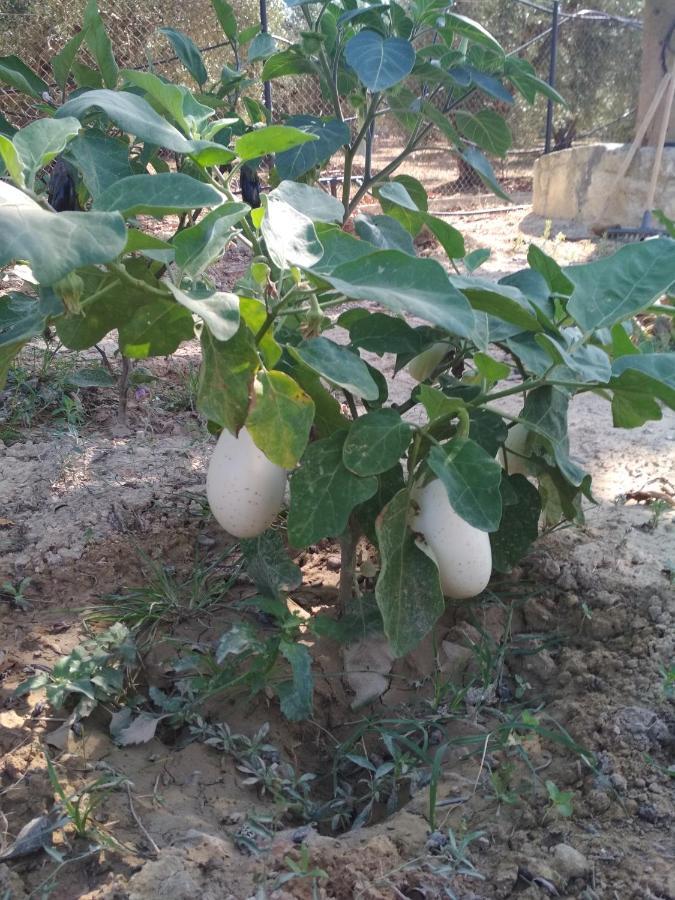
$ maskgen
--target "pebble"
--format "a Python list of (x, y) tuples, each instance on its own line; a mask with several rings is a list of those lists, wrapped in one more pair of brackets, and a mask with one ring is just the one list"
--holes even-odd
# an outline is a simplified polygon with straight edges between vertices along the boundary
[(567, 881), (576, 878), (580, 878), (586, 876), (591, 868), (590, 864), (586, 857), (579, 851), (567, 844), (562, 843), (557, 845), (553, 849), (553, 865), (556, 871)]
[(610, 782), (613, 788), (618, 792), (622, 793), (627, 790), (627, 781), (625, 777), (619, 773), (613, 773), (610, 777)]
[(606, 792), (597, 789), (590, 792), (587, 799), (592, 810), (597, 814), (602, 813), (608, 810), (611, 804), (611, 800)]

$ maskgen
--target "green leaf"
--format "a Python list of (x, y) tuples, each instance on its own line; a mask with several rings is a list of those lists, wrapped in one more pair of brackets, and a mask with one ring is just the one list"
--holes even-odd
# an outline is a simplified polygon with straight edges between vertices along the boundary
[(566, 275), (556, 261), (534, 244), (531, 244), (528, 250), (527, 261), (531, 268), (543, 276), (552, 292), (560, 295), (569, 296), (574, 289), (574, 285)]
[(394, 467), (405, 454), (410, 443), (412, 432), (411, 426), (393, 409), (378, 409), (359, 418), (352, 423), (343, 448), (343, 460), (348, 469), (358, 475), (364, 476), (380, 474)]
[(415, 248), (410, 233), (395, 219), (386, 215), (357, 215), (354, 220), (354, 227), (356, 232), (362, 240), (367, 241), (372, 244), (378, 249), (385, 250), (390, 249), (399, 250), (412, 256), (416, 255)]
[(216, 647), (215, 654), (215, 661), (217, 665), (222, 665), (230, 655), (238, 656), (250, 650), (256, 650), (260, 648), (260, 643), (252, 626), (247, 623), (233, 625), (233, 626), (221, 636)]
[(188, 175), (176, 171), (154, 175), (132, 175), (113, 184), (100, 195), (93, 204), (93, 210), (108, 211), (119, 210), (127, 219), (142, 214), (150, 215), (156, 218), (198, 208), (218, 206), (223, 202), (223, 195), (214, 188)]
[(347, 348), (323, 337), (317, 337), (303, 342), (298, 346), (289, 349), (293, 356), (315, 371), (330, 382), (366, 400), (377, 400), (379, 391), (363, 360)]
[(488, 248), (481, 248), (471, 252), (464, 257), (464, 264), (467, 270), (471, 273), (477, 269), (486, 261), (490, 258), (491, 252)]
[(274, 263), (282, 269), (286, 269), (293, 265), (310, 268), (320, 260), (324, 251), (312, 222), (307, 216), (287, 203), (276, 197), (268, 196), (261, 228), (268, 253)]
[(95, 89), (99, 89), (104, 87), (103, 80), (99, 70), (86, 65), (76, 60), (72, 64), (72, 73), (78, 88)]
[(51, 291), (45, 291), (43, 296), (37, 299), (19, 292), (9, 292), (0, 297), (0, 381), (3, 385), (7, 367), (15, 355), (25, 343), (42, 333), (49, 322), (62, 315), (64, 310), (62, 301)]
[(246, 571), (260, 593), (281, 601), (287, 594), (300, 586), (302, 582), (302, 573), (299, 567), (292, 562), (279, 530), (268, 529), (258, 537), (240, 540), (240, 546), (246, 562)]
[(86, 35), (86, 31), (82, 29), (73, 36), (64, 46), (61, 51), (53, 56), (51, 60), (51, 67), (57, 84), (64, 92), (66, 87), (73, 63)]
[(220, 424), (234, 434), (238, 433), (246, 421), (254, 377), (260, 363), (253, 336), (243, 323), (233, 338), (226, 342), (219, 342), (213, 337), (208, 329), (204, 329), (201, 336), (202, 358), (198, 389), (198, 409), (208, 420)]
[(430, 230), (439, 241), (449, 259), (462, 259), (465, 255), (465, 245), (463, 236), (459, 230), (443, 220), (430, 214), (422, 214), (422, 221)]
[(177, 125), (189, 134), (202, 134), (209, 120), (214, 114), (214, 110), (209, 106), (199, 103), (186, 87), (169, 83), (150, 72), (131, 70), (126, 69), (121, 73), (126, 83), (139, 87), (170, 115)]
[(190, 37), (180, 31), (167, 27), (158, 28), (160, 33), (167, 37), (179, 59), (200, 87), (206, 83), (208, 75), (201, 53)]
[(308, 647), (303, 644), (293, 643), (287, 640), (282, 640), (279, 646), (279, 650), (286, 660), (290, 663), (293, 677), (291, 682), (283, 682), (277, 685), (277, 692), (280, 698), (281, 710), (284, 716), (290, 721), (301, 721), (311, 717), (313, 710), (313, 678), (311, 672), (312, 658)]
[(36, 120), (20, 130), (14, 135), (13, 143), (21, 161), (23, 172), (23, 182), (32, 190), (34, 186), (35, 176), (38, 171), (50, 163), (68, 144), (78, 133), (80, 129), (80, 122), (74, 118), (66, 118), (59, 120), (46, 118)]
[(471, 411), (470, 416), (469, 438), (479, 444), (493, 459), (507, 437), (508, 431), (503, 419), (497, 414), (488, 410), (478, 408)]
[(660, 238), (626, 245), (611, 256), (589, 263), (567, 267), (563, 272), (575, 287), (567, 305), (567, 310), (585, 332), (614, 325), (651, 305), (675, 283), (675, 241), (669, 238)]
[(472, 19), (457, 13), (448, 12), (444, 12), (443, 16), (444, 20), (444, 27), (455, 34), (458, 34), (475, 44), (485, 47), (492, 50), (500, 56), (504, 57), (504, 52), (501, 46), (493, 36), (481, 25)]
[(278, 78), (304, 74), (315, 74), (316, 70), (315, 65), (305, 55), (294, 48), (290, 48), (270, 56), (266, 61), (261, 74), (261, 81), (268, 81)]
[(499, 185), (491, 165), (487, 159), (480, 151), (473, 147), (468, 147), (461, 154), (466, 163), (470, 165), (476, 172), (486, 187), (503, 200), (510, 202), (510, 198)]
[[(77, 272), (83, 281), (84, 287), (79, 302), (80, 314), (67, 314), (57, 321), (56, 326), (58, 336), (65, 346), (74, 350), (82, 350), (91, 347), (112, 330), (120, 327), (132, 316), (136, 309), (146, 303), (149, 296), (143, 289), (123, 284), (117, 277), (90, 266)], [(144, 260), (128, 261), (126, 267), (134, 276), (144, 280), (141, 272), (136, 271), (136, 267), (139, 262), (145, 271), (149, 283), (154, 282), (153, 287), (157, 287), (158, 283), (145, 269)]]
[(191, 339), (194, 335), (194, 325), (192, 317), (186, 309), (172, 300), (155, 297), (137, 310), (128, 321), (124, 322), (119, 330), (119, 346), (123, 354), (130, 358), (144, 358), (152, 356), (166, 356), (174, 352), (183, 341)]
[(167, 281), (166, 285), (179, 303), (191, 312), (201, 318), (216, 340), (221, 341), (228, 341), (238, 330), (240, 321), (239, 306), (239, 297), (235, 294), (226, 292), (214, 291), (204, 285), (198, 285), (189, 290)]
[[(293, 365), (288, 365), (288, 371), (293, 378), (312, 399), (315, 406), (314, 428), (320, 438), (327, 437), (336, 431), (348, 428), (348, 423), (342, 414), (339, 402), (322, 385), (319, 377), (313, 370), (299, 362), (293, 360)], [(264, 339), (260, 346), (263, 347)]]
[(502, 511), (501, 498), (499, 487), (502, 471), (498, 463), (485, 450), (472, 440), (467, 438), (456, 438), (441, 446), (433, 446), (428, 457), (429, 466), (442, 482), (447, 492), (449, 501), (455, 512), (471, 525), (482, 531), (490, 532), (498, 529)]
[(332, 273), (323, 276), (332, 286), (352, 299), (371, 300), (397, 312), (418, 316), (426, 321), (439, 326), (458, 336), (469, 337), (474, 327), (473, 313), (466, 298), (451, 284), (443, 267), (436, 260), (415, 258), (401, 252), (389, 250), (376, 252), (361, 259), (338, 266)]
[(291, 500), (288, 517), (288, 533), (291, 544), (296, 547), (304, 547), (323, 538), (339, 536), (345, 530), (350, 514), (354, 507), (371, 497), (377, 491), (377, 477), (362, 478), (349, 471), (344, 465), (342, 455), (346, 432), (340, 431), (327, 438), (311, 443), (306, 450), (300, 466), (290, 477)]
[(411, 514), (409, 492), (404, 489), (394, 496), (381, 513), (376, 523), (376, 530), (382, 565), (375, 589), (377, 602), (382, 615), (385, 633), (395, 655), (400, 657), (412, 650), (430, 630), (444, 610), (445, 604), (440, 585), (438, 570), (433, 560), (417, 547), (414, 536), (407, 524)]
[(559, 388), (551, 386), (544, 386), (529, 392), (520, 416), (536, 432), (548, 440), (552, 448), (555, 462), (565, 479), (576, 487), (582, 484), (587, 475), (569, 458), (569, 444), (567, 422), (569, 395)]
[(463, 400), (459, 398), (446, 396), (442, 391), (425, 384), (420, 384), (417, 389), (414, 396), (423, 406), (431, 423), (441, 418), (453, 417), (457, 414), (458, 410), (466, 408)]
[[(4, 164), (9, 175), (17, 186), (24, 186), (23, 168), (21, 160), (11, 138), (0, 134), (0, 157)], [(0, 166), (0, 172), (2, 171)]]
[(115, 183), (133, 174), (129, 161), (129, 144), (124, 140), (112, 137), (97, 130), (88, 128), (84, 130), (68, 144), (67, 158), (79, 171), (88, 190), (94, 200)]
[(118, 78), (118, 67), (114, 55), (111, 42), (99, 13), (97, 0), (88, 0), (83, 19), (83, 31), (85, 31), (85, 42), (96, 62), (106, 88), (115, 89)]
[(499, 361), (487, 354), (480, 352), (476, 352), (473, 357), (473, 361), (480, 374), (488, 381), (495, 383), (505, 378), (507, 378), (511, 371), (511, 367), (507, 364)]
[(68, 376), (67, 380), (68, 384), (78, 388), (105, 388), (115, 386), (117, 382), (116, 378), (102, 365), (97, 367), (89, 367), (81, 369)]
[(517, 564), (527, 552), (538, 536), (538, 526), (541, 509), (541, 503), (538, 490), (526, 477), (520, 474), (508, 476), (503, 472), (501, 486), (503, 512), (498, 530), (490, 534), (493, 564), (494, 569), (503, 573), (510, 572), (513, 566)]
[(233, 7), (225, 0), (210, 0), (225, 36), (231, 41), (236, 39), (237, 35), (237, 22), (235, 13)]
[[(286, 120), (286, 124), (314, 136), (316, 140), (298, 146), (290, 150), (277, 154), (275, 161), (275, 168), (280, 179), (297, 179), (318, 166), (322, 165), (342, 146), (349, 143), (350, 136), (349, 125), (336, 119), (325, 119), (314, 116), (303, 115), (290, 117)], [(339, 221), (345, 213), (343, 208)], [(311, 219), (311, 214), (307, 212)]]
[(380, 313), (367, 313), (362, 317), (356, 320), (349, 327), (350, 338), (353, 345), (381, 356), (385, 353), (408, 355), (416, 355), (424, 349), (426, 342), (424, 336), (409, 325), (403, 319)]
[(247, 55), (249, 64), (260, 59), (266, 59), (274, 54), (277, 49), (276, 41), (268, 32), (261, 32), (254, 37), (249, 46)]
[(610, 387), (613, 391), (612, 410), (615, 427), (631, 428), (640, 426), (649, 420), (660, 420), (662, 415), (657, 399), (672, 409), (675, 409), (675, 352), (623, 356), (613, 362)]
[(55, 213), (46, 210), (22, 192), (8, 184), (0, 182), (0, 215), (3, 221), (3, 239), (0, 243), (0, 267), (16, 259), (28, 261), (37, 280), (43, 285), (51, 285), (62, 279), (71, 271), (86, 265), (110, 262), (123, 252), (126, 241), (126, 231), (122, 217), (118, 213), (74, 212)]
[(402, 465), (398, 464), (377, 477), (378, 485), (376, 493), (365, 502), (356, 507), (353, 514), (367, 538), (376, 545), (377, 539), (375, 526), (378, 517), (384, 508), (397, 493), (405, 487)]
[(541, 331), (542, 327), (531, 307), (517, 288), (508, 285), (504, 285), (474, 276), (453, 276), (449, 277), (452, 284), (463, 293), (474, 309), (488, 314), (503, 321), (514, 324), (524, 331)]
[[(263, 302), (254, 298), (240, 297), (239, 300), (241, 317), (254, 335), (258, 333), (265, 322), (268, 313)], [(273, 330), (269, 329), (258, 343), (258, 348), (268, 369), (275, 368), (282, 354), (282, 350), (274, 337)]]
[(455, 120), (459, 129), (464, 137), (488, 153), (503, 158), (511, 147), (512, 141), (511, 131), (503, 118), (494, 110), (487, 108), (474, 113), (466, 110), (458, 110), (455, 114)]
[(0, 56), (0, 82), (14, 88), (20, 92), (28, 94), (37, 100), (41, 100), (44, 93), (49, 94), (49, 87), (45, 81), (39, 77), (15, 55)]
[(319, 188), (302, 183), (290, 181), (284, 181), (269, 194), (269, 200), (282, 201), (302, 213), (314, 222), (329, 223), (342, 222), (344, 215), (344, 207), (338, 200)]
[(314, 402), (288, 374), (277, 371), (258, 373), (254, 387), (253, 404), (246, 421), (246, 426), (254, 442), (273, 463), (291, 470), (303, 455), (307, 444), (314, 416)]
[(243, 135), (236, 140), (234, 148), (237, 156), (244, 161), (255, 159), (274, 153), (279, 153), (305, 143), (317, 140), (316, 136), (305, 132), (299, 129), (283, 125), (272, 125), (260, 128)]
[(139, 140), (183, 154), (190, 154), (198, 149), (199, 142), (188, 141), (178, 130), (152, 108), (143, 98), (129, 92), (100, 89), (88, 91), (70, 99), (54, 113), (56, 118), (71, 116), (82, 120), (91, 109), (100, 109), (123, 131), (135, 136)]
[(409, 75), (415, 63), (415, 51), (413, 45), (405, 39), (396, 37), (384, 38), (377, 32), (363, 29), (347, 41), (344, 52), (347, 63), (356, 73), (360, 80), (370, 91), (377, 92), (384, 91), (398, 83)]
[(195, 225), (179, 232), (172, 241), (176, 251), (175, 260), (178, 267), (193, 277), (197, 277), (220, 256), (233, 236), (236, 226), (246, 215), (250, 209), (246, 203), (226, 202), (217, 207), (205, 216)]

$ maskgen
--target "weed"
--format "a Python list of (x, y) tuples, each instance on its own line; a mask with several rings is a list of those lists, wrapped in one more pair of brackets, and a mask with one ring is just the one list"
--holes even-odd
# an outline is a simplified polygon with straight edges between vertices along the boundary
[(5, 596), (14, 607), (23, 611), (30, 609), (30, 601), (25, 597), (24, 593), (32, 581), (30, 578), (26, 577), (15, 583), (9, 581), (3, 582), (0, 586), (0, 597)]
[(137, 650), (133, 637), (123, 624), (117, 623), (106, 631), (93, 637), (57, 661), (50, 671), (40, 672), (17, 687), (14, 696), (21, 696), (44, 687), (48, 702), (55, 708), (61, 708), (72, 695), (79, 698), (74, 711), (75, 718), (81, 719), (89, 715), (99, 702), (113, 701), (119, 698), (124, 690), (125, 675), (137, 659)]
[(671, 699), (675, 698), (675, 662), (671, 662), (667, 668), (663, 664), (660, 668), (660, 673), (663, 678), (661, 688), (663, 693), (666, 698)]
[(572, 792), (561, 791), (553, 781), (547, 780), (545, 784), (550, 800), (550, 805), (549, 810), (560, 816), (567, 818), (571, 817), (573, 812)]
[(284, 857), (284, 863), (290, 871), (282, 874), (277, 878), (275, 885), (276, 890), (292, 880), (311, 880), (312, 894), (312, 900), (319, 897), (319, 879), (328, 879), (328, 873), (322, 869), (312, 866), (309, 849), (304, 843), (299, 850), (299, 859), (294, 859), (290, 856)]
[[(484, 880), (484, 876), (479, 873), (469, 855), (469, 849), (472, 843), (484, 836), (485, 832), (481, 831), (469, 832), (459, 839), (450, 827), (446, 832), (435, 831), (431, 833), (427, 842), (427, 848), (430, 855), (423, 867), (437, 875), (447, 879), (463, 876)], [(455, 896), (449, 886), (445, 888), (447, 896), (453, 900)]]
[(210, 563), (201, 560), (197, 554), (187, 577), (181, 577), (174, 570), (149, 557), (139, 548), (137, 552), (144, 564), (146, 583), (118, 594), (106, 595), (103, 604), (88, 611), (86, 620), (96, 622), (120, 622), (138, 634), (142, 645), (149, 644), (160, 627), (172, 627), (224, 601), (240, 574), (241, 564), (234, 565), (224, 577), (221, 571), (223, 561), (222, 557)]

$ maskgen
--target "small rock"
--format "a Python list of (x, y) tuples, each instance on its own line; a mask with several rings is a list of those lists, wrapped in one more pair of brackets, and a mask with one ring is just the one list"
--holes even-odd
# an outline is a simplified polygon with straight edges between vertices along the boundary
[(652, 824), (657, 823), (659, 816), (658, 812), (654, 804), (650, 803), (642, 803), (638, 806), (637, 815), (639, 818)]
[(347, 647), (344, 652), (344, 661), (345, 679), (349, 686), (355, 693), (351, 708), (355, 708), (377, 699), (388, 690), (390, 681), (388, 676), (392, 667), (394, 656), (386, 638), (374, 635)]
[(566, 844), (562, 843), (557, 845), (553, 848), (553, 866), (566, 882), (572, 879), (585, 877), (589, 872), (591, 868), (590, 864), (584, 855), (574, 848)]
[(594, 813), (599, 814), (607, 811), (611, 804), (611, 800), (607, 793), (603, 791), (595, 789), (588, 794), (587, 800), (590, 807)]
[(619, 773), (613, 773), (610, 777), (610, 782), (612, 786), (617, 792), (622, 793), (627, 790), (627, 781), (625, 777)]
[(539, 567), (539, 571), (543, 577), (550, 581), (555, 581), (560, 577), (561, 571), (560, 565), (554, 560), (550, 558), (543, 559)]
[(565, 591), (572, 591), (577, 589), (577, 581), (569, 568), (566, 566), (562, 573), (556, 582), (557, 587)]

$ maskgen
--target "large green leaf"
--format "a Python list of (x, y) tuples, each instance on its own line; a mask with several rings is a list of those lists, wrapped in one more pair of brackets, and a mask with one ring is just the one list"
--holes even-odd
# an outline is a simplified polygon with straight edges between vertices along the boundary
[(402, 319), (381, 313), (367, 313), (348, 326), (352, 343), (356, 346), (381, 356), (385, 353), (390, 353), (414, 356), (422, 352), (427, 343), (426, 339), (422, 333), (414, 329)]
[(279, 530), (269, 528), (256, 538), (240, 540), (240, 546), (246, 562), (247, 573), (263, 596), (282, 601), (284, 596), (302, 584), (302, 573), (299, 567), (292, 562)]
[(116, 182), (103, 192), (95, 201), (92, 208), (101, 211), (119, 210), (127, 219), (142, 214), (150, 215), (156, 218), (198, 208), (219, 206), (223, 201), (223, 195), (214, 188), (188, 175), (176, 171), (154, 175), (133, 175)]
[(379, 92), (390, 88), (401, 81), (409, 75), (415, 63), (415, 50), (410, 42), (402, 38), (395, 37), (385, 38), (377, 32), (370, 30), (362, 30), (349, 40), (345, 47), (345, 59), (366, 87), (373, 92)]
[(330, 382), (366, 400), (376, 400), (379, 393), (377, 385), (370, 374), (366, 365), (359, 356), (345, 347), (323, 337), (317, 337), (303, 342), (296, 347), (289, 348), (292, 355)]
[(574, 285), (564, 273), (558, 263), (551, 257), (534, 244), (531, 244), (528, 250), (527, 260), (531, 268), (543, 276), (552, 292), (565, 296), (569, 296), (574, 289)]
[(273, 36), (266, 32), (261, 32), (254, 37), (249, 46), (247, 56), (249, 64), (261, 59), (266, 59), (274, 54), (277, 49), (277, 45)]
[(613, 362), (610, 386), (613, 391), (612, 409), (614, 426), (628, 428), (637, 427), (649, 420), (658, 420), (663, 416), (657, 400), (675, 410), (675, 352), (622, 356)]
[[(247, 325), (252, 333), (256, 335), (265, 323), (267, 316), (267, 311), (264, 303), (258, 299), (240, 296), (239, 301), (241, 318)], [(268, 329), (258, 343), (258, 349), (267, 368), (271, 369), (276, 367), (282, 354), (282, 349), (276, 340), (272, 329)]]
[(296, 128), (282, 125), (272, 125), (249, 132), (236, 140), (234, 149), (237, 156), (244, 161), (256, 159), (272, 153), (280, 153), (302, 144), (317, 140), (316, 136)]
[(211, 0), (212, 5), (225, 36), (231, 41), (236, 39), (238, 29), (237, 24), (236, 16), (233, 8), (227, 0)]
[(525, 476), (518, 474), (509, 476), (503, 473), (500, 489), (501, 489), (503, 512), (498, 530), (490, 534), (493, 566), (495, 570), (505, 573), (511, 571), (512, 567), (523, 557), (537, 537), (541, 503), (538, 490)]
[[(91, 347), (114, 329), (121, 327), (150, 296), (144, 289), (128, 285), (115, 276), (92, 266), (77, 272), (83, 281), (83, 290), (79, 302), (79, 313), (69, 313), (56, 322), (56, 327), (59, 338), (66, 347), (73, 350), (83, 350)], [(143, 281), (142, 272), (132, 270), (131, 274)], [(154, 281), (153, 288), (159, 284), (150, 275), (146, 275), (147, 279)], [(133, 269), (135, 262), (127, 264)]]
[(78, 120), (72, 117), (59, 120), (46, 118), (37, 120), (23, 128), (15, 134), (12, 141), (22, 166), (23, 183), (30, 189), (34, 188), (35, 177), (38, 171), (51, 162), (79, 132), (81, 126)]
[(51, 58), (51, 67), (54, 74), (55, 81), (62, 91), (65, 91), (69, 76), (76, 56), (83, 42), (86, 35), (86, 30), (82, 29), (70, 38), (60, 51)]
[(178, 233), (172, 241), (176, 251), (175, 259), (178, 267), (191, 276), (197, 277), (213, 262), (219, 257), (233, 236), (236, 225), (246, 216), (250, 209), (246, 203), (231, 202), (222, 204), (202, 218), (197, 224)]
[(182, 32), (168, 27), (163, 27), (157, 30), (167, 37), (178, 57), (200, 87), (204, 85), (208, 78), (208, 74), (202, 58), (201, 52), (191, 38)]
[(212, 107), (199, 103), (186, 87), (169, 83), (150, 72), (131, 70), (123, 70), (121, 74), (126, 83), (139, 87), (172, 117), (176, 124), (187, 133), (192, 134), (201, 133), (209, 119), (215, 114)]
[(463, 158), (476, 172), (481, 180), (489, 190), (499, 197), (507, 201), (511, 201), (509, 197), (500, 186), (497, 180), (492, 167), (488, 160), (480, 151), (473, 147), (468, 147), (461, 154)]
[(166, 356), (174, 352), (183, 341), (191, 339), (194, 335), (194, 324), (190, 312), (172, 299), (155, 297), (136, 310), (132, 316), (119, 327), (119, 348), (125, 356), (131, 358), (145, 358), (153, 356)]
[(3, 237), (0, 243), (0, 266), (15, 260), (28, 260), (37, 280), (43, 285), (51, 285), (65, 277), (71, 271), (86, 265), (110, 262), (123, 252), (126, 241), (126, 231), (122, 217), (118, 213), (74, 212), (55, 213), (46, 210), (18, 189), (0, 181), (0, 214), (3, 224)]
[(380, 474), (394, 467), (405, 454), (412, 436), (412, 427), (402, 419), (399, 413), (392, 409), (378, 409), (358, 418), (352, 423), (343, 448), (343, 460), (346, 466), (357, 475), (365, 476)]
[(313, 678), (311, 672), (312, 657), (307, 646), (284, 639), (280, 642), (279, 651), (290, 664), (292, 673), (292, 680), (279, 683), (277, 689), (282, 713), (290, 721), (301, 721), (311, 718), (313, 710)]
[(133, 174), (129, 161), (129, 144), (123, 139), (115, 138), (95, 129), (85, 129), (68, 145), (67, 158), (81, 173), (83, 180), (93, 199), (97, 197), (116, 182)]
[(202, 359), (198, 390), (198, 409), (210, 421), (216, 422), (236, 435), (246, 422), (250, 402), (253, 380), (260, 363), (252, 333), (243, 323), (233, 338), (226, 342), (218, 342), (207, 328), (203, 329), (201, 337)]
[(390, 501), (405, 485), (401, 463), (398, 463), (391, 469), (378, 475), (378, 488), (374, 495), (354, 510), (354, 516), (367, 538), (377, 545), (376, 520), (384, 508)]
[(268, 197), (261, 229), (269, 256), (280, 269), (285, 269), (292, 265), (310, 268), (320, 260), (323, 254), (323, 248), (318, 239), (316, 231), (310, 218), (287, 203), (275, 197)]
[(477, 529), (489, 532), (498, 530), (502, 512), (501, 496), (499, 490), (502, 470), (499, 464), (478, 444), (468, 438), (456, 438), (441, 446), (433, 446), (428, 457), (428, 465), (443, 483), (450, 503), (455, 512)]
[(443, 611), (445, 603), (441, 590), (438, 570), (435, 563), (416, 545), (414, 536), (408, 525), (411, 513), (409, 492), (404, 489), (394, 496), (377, 519), (376, 530), (382, 565), (375, 591), (378, 606), (382, 615), (385, 633), (396, 656), (402, 656), (412, 650), (431, 629)]
[(254, 442), (273, 463), (288, 469), (293, 469), (305, 451), (314, 416), (314, 403), (308, 394), (288, 375), (279, 371), (265, 371), (258, 374), (254, 385), (253, 404), (246, 422), (246, 426)]
[(468, 301), (450, 282), (444, 268), (436, 260), (413, 258), (399, 251), (378, 251), (364, 258), (338, 266), (332, 273), (322, 275), (331, 285), (351, 299), (375, 301), (397, 312), (418, 316), (426, 321), (439, 326), (458, 336), (469, 337), (474, 327), (474, 316)]
[(0, 296), (0, 346), (22, 344), (34, 337), (42, 334), (48, 323), (62, 314), (64, 310), (62, 301), (51, 291), (38, 299), (19, 292), (11, 292)]
[(303, 115), (288, 117), (286, 124), (316, 137), (316, 140), (298, 146), (290, 150), (277, 154), (275, 161), (275, 167), (280, 179), (296, 179), (325, 162), (342, 146), (349, 143), (350, 134), (348, 125), (336, 119), (326, 119), (314, 116)]
[(37, 75), (16, 56), (0, 56), (0, 82), (14, 88), (20, 92), (28, 94), (37, 100), (41, 100), (44, 93), (49, 94), (49, 87), (45, 81)]
[(444, 24), (444, 28), (467, 39), (471, 42), (489, 49), (503, 57), (504, 52), (497, 40), (481, 25), (476, 21), (458, 13), (444, 12), (443, 16)]
[(111, 42), (99, 12), (97, 0), (88, 0), (83, 19), (83, 30), (85, 34), (85, 42), (95, 60), (102, 77), (105, 88), (115, 89), (118, 78), (118, 67), (114, 55)]
[(290, 48), (270, 56), (265, 63), (261, 75), (262, 81), (269, 81), (277, 78), (305, 74), (316, 74), (316, 67), (312, 60), (296, 49)]
[(316, 233), (323, 248), (323, 253), (319, 261), (313, 264), (311, 268), (312, 272), (320, 276), (324, 274), (331, 274), (337, 267), (349, 261), (359, 259), (372, 253), (373, 249), (372, 245), (345, 232), (337, 226), (318, 223), (316, 227)]
[(198, 144), (185, 138), (181, 132), (155, 111), (143, 98), (129, 92), (100, 89), (85, 92), (70, 99), (54, 113), (56, 118), (72, 116), (82, 120), (91, 109), (100, 109), (122, 130), (150, 144), (165, 148), (178, 153), (189, 154), (197, 150)]
[(567, 421), (569, 402), (569, 395), (559, 388), (546, 385), (529, 392), (520, 416), (536, 433), (547, 439), (553, 452), (554, 461), (567, 481), (575, 487), (582, 485), (587, 477), (585, 472), (569, 457), (569, 443)]
[(344, 214), (344, 207), (338, 200), (319, 188), (302, 183), (290, 181), (284, 181), (269, 194), (269, 199), (283, 201), (315, 222), (327, 223), (342, 222)]
[(517, 326), (521, 329), (527, 331), (541, 331), (542, 327), (539, 322), (536, 315), (518, 288), (507, 285), (502, 285), (489, 280), (472, 276), (458, 276), (452, 275), (449, 280), (467, 298), (474, 309)]
[(675, 241), (669, 238), (660, 238), (626, 245), (611, 256), (590, 263), (566, 267), (563, 272), (575, 287), (567, 306), (567, 310), (585, 332), (612, 325), (629, 317), (652, 304), (675, 283)]
[(378, 249), (385, 250), (389, 249), (398, 250), (412, 256), (416, 255), (415, 249), (411, 235), (396, 219), (386, 215), (357, 215), (354, 220), (354, 229), (361, 239), (374, 245)]
[[(410, 233), (417, 234), (425, 224), (439, 241), (449, 258), (454, 259), (463, 258), (465, 254), (465, 248), (463, 236), (458, 230), (443, 220), (434, 216), (426, 211), (426, 194), (414, 196), (405, 184), (400, 181), (393, 181), (383, 185), (379, 189), (379, 195), (385, 210), (396, 217)], [(394, 204), (394, 211), (387, 208), (390, 204)]]
[(512, 145), (512, 134), (505, 120), (495, 110), (487, 108), (475, 113), (467, 110), (458, 110), (455, 114), (455, 121), (463, 136), (488, 153), (503, 158)]
[[(315, 407), (314, 427), (319, 438), (328, 437), (336, 431), (342, 430), (348, 427), (348, 422), (342, 414), (340, 405), (336, 398), (323, 387), (319, 375), (311, 369), (298, 361), (294, 360), (287, 365), (287, 370), (292, 377), (313, 400)], [(260, 345), (262, 350), (264, 341)]]
[(354, 507), (371, 497), (377, 491), (377, 477), (362, 478), (349, 471), (343, 463), (342, 452), (347, 432), (337, 432), (329, 437), (312, 443), (308, 446), (300, 466), (290, 477), (291, 500), (288, 517), (288, 532), (291, 545), (298, 547), (304, 547), (323, 538), (339, 536), (345, 530), (350, 514)]
[(189, 290), (167, 281), (167, 286), (177, 301), (192, 313), (198, 315), (217, 341), (227, 341), (234, 336), (240, 326), (239, 296), (228, 292), (214, 291), (205, 286), (197, 286)]

